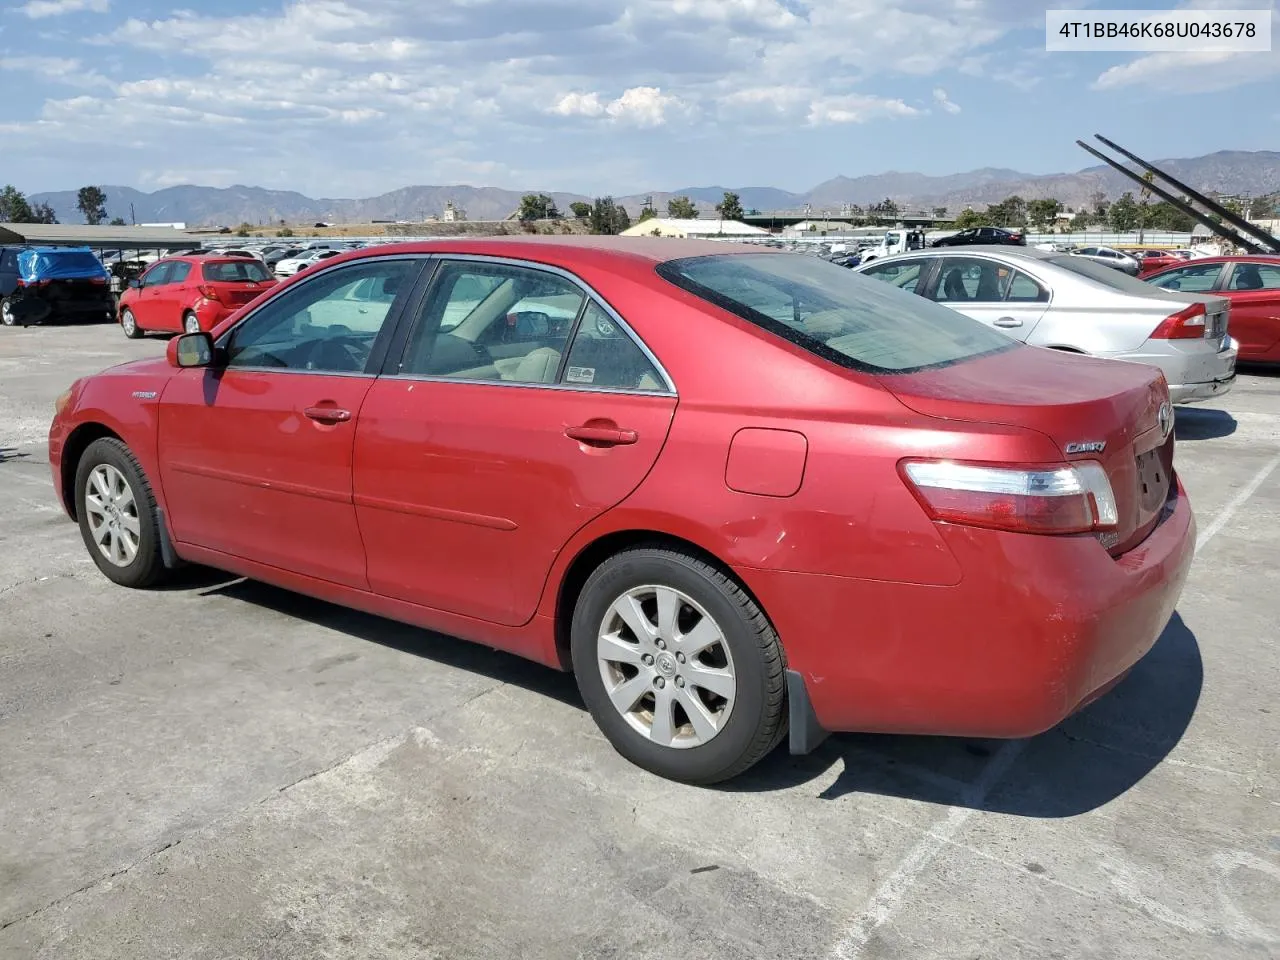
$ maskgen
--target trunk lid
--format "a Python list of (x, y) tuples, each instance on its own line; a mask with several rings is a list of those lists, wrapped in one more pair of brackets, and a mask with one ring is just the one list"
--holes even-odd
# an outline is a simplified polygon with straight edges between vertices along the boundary
[(904, 405), (925, 416), (970, 422), (1010, 425), (1033, 429), (1051, 438), (1066, 461), (1093, 459), (1102, 463), (1110, 479), (1119, 512), (1118, 528), (1099, 537), (1114, 556), (1129, 549), (1142, 540), (1158, 522), (1172, 484), (1173, 416), (1166, 383), (1160, 369), (1144, 364), (1092, 358), (1035, 347), (1021, 347), (939, 368), (877, 378)]

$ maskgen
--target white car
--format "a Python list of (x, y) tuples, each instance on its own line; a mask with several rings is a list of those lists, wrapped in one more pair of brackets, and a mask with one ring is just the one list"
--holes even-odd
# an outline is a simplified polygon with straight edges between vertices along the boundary
[(289, 277), (321, 261), (338, 255), (344, 251), (327, 249), (309, 250), (299, 257), (279, 261), (274, 268), (275, 275), (280, 278)]
[(1218, 397), (1232, 390), (1239, 344), (1229, 334), (1229, 300), (1218, 295), (1165, 291), (1099, 264), (1095, 259), (1028, 248), (975, 246), (932, 249), (885, 258), (857, 268), (858, 272), (937, 302), (1030, 345), (1158, 366), (1164, 372), (1173, 403), (1190, 403)]
[(1087, 259), (1121, 271), (1136, 278), (1140, 271), (1140, 263), (1136, 258), (1113, 248), (1102, 246), (1086, 246), (1071, 250), (1070, 255)]

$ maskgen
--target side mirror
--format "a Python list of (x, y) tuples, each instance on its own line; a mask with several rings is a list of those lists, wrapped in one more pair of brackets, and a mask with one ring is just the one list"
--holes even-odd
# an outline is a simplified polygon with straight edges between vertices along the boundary
[(169, 341), (166, 352), (167, 358), (171, 365), (180, 368), (208, 367), (213, 364), (214, 352), (213, 338), (209, 332), (183, 333)]
[(143, 285), (141, 280), (136, 277), (129, 279), (127, 284), (129, 288), (136, 289), (140, 289)]

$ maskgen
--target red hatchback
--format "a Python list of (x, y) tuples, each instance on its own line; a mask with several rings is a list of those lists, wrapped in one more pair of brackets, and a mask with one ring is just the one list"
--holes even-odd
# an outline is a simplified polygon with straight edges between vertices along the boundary
[(119, 300), (118, 317), (123, 331), (129, 338), (138, 338), (149, 332), (193, 332), (212, 329), (226, 317), (278, 283), (261, 261), (242, 257), (189, 255), (165, 258), (157, 261), (138, 277), (131, 281)]
[(149, 587), (185, 559), (499, 648), (575, 674), (584, 700), (606, 736), (626, 758), (665, 776), (706, 784), (743, 772), (789, 734), (792, 751), (806, 752), (829, 730), (1023, 737), (1047, 729), (1107, 690), (1148, 651), (1170, 618), (1191, 563), (1196, 523), (1173, 465), (1172, 407), (1158, 369), (1031, 348), (943, 307), (816, 258), (710, 242), (568, 237), (441, 241), (354, 251), (304, 273), (213, 329), (172, 339), (166, 358), (134, 362), (76, 381), (58, 401), (49, 439), (54, 483), (99, 570), (119, 585)]
[(1239, 342), (1238, 361), (1273, 364), (1280, 363), (1280, 256), (1240, 255), (1197, 259), (1141, 277), (1145, 281), (1163, 289), (1220, 295), (1230, 300), (1228, 333)]

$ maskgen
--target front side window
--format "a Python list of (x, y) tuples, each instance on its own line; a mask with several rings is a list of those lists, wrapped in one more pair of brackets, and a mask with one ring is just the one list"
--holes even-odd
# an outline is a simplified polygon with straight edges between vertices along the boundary
[(586, 299), (583, 290), (563, 277), (537, 269), (494, 263), (453, 261), (444, 263), (439, 269), (410, 338), (400, 372), (407, 374), (550, 385), (557, 382), (567, 341)]
[(896, 262), (892, 261), (878, 263), (862, 271), (863, 274), (884, 282), (908, 292), (915, 292), (925, 265), (928, 261), (917, 259), (906, 261)]
[(268, 302), (234, 329), (226, 345), (229, 367), (259, 367), (339, 373), (364, 373), (374, 342), (384, 326), (398, 294), (406, 293), (420, 261), (378, 258), (339, 267), (292, 288)]
[(1015, 341), (957, 312), (817, 258), (792, 254), (725, 254), (668, 261), (657, 266), (659, 275), (677, 286), (827, 360), (849, 368), (870, 372), (897, 373), (944, 364), (1016, 347)]
[(141, 276), (140, 281), (142, 285), (150, 287), (162, 285), (168, 283), (172, 271), (173, 261), (163, 261), (154, 265)]
[(1150, 280), (1149, 284), (1163, 289), (1186, 292), (1208, 292), (1213, 290), (1222, 268), (1219, 262), (1209, 264), (1194, 264), (1177, 268), (1164, 273)]

